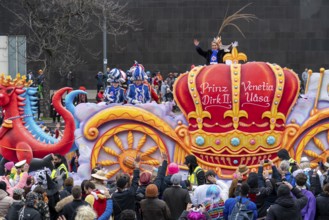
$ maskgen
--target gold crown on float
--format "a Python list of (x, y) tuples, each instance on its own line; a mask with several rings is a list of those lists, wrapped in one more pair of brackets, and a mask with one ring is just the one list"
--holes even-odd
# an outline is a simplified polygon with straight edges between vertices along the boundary
[(32, 80), (26, 81), (26, 77), (25, 75), (21, 76), (20, 73), (17, 73), (15, 78), (13, 79), (8, 75), (6, 76), (3, 72), (0, 76), (0, 84), (5, 87), (13, 86), (18, 87), (28, 87), (33, 83)]

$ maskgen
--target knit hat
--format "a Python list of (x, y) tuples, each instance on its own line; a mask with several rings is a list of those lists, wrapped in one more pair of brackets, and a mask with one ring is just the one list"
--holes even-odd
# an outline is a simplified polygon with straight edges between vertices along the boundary
[(186, 165), (190, 163), (190, 164), (197, 165), (197, 160), (195, 156), (193, 155), (189, 155), (185, 157), (185, 161), (184, 164)]
[(124, 189), (126, 185), (128, 182), (128, 180), (126, 176), (124, 175), (122, 176), (118, 179), (116, 184), (118, 188), (123, 189)]
[(252, 188), (258, 188), (258, 177), (257, 173), (253, 172), (251, 172), (248, 177), (247, 182), (251, 189)]
[(7, 187), (6, 183), (4, 181), (0, 181), (0, 188), (1, 190), (6, 191)]
[(172, 175), (178, 173), (180, 169), (179, 168), (177, 164), (173, 162), (169, 164), (167, 169), (168, 171), (168, 175)]
[(4, 167), (9, 171), (11, 171), (12, 167), (14, 167), (14, 162), (9, 162), (5, 163)]
[(84, 86), (80, 86), (79, 89), (79, 90), (86, 91), (86, 88)]
[(280, 185), (277, 191), (277, 193), (278, 197), (288, 195), (290, 195), (290, 190), (288, 186), (283, 184), (281, 185)]
[(24, 191), (25, 190), (18, 188), (16, 188), (13, 190), (13, 194), (19, 195), (19, 196), (23, 195)]
[(37, 194), (33, 192), (29, 192), (26, 196), (26, 200), (25, 202), (26, 206), (31, 207), (33, 207), (36, 199), (38, 198)]
[(158, 189), (156, 185), (155, 184), (151, 184), (146, 187), (145, 196), (149, 198), (154, 198), (158, 197)]
[(144, 173), (143, 171), (140, 175), (140, 184), (143, 185), (148, 185), (150, 183), (151, 179), (151, 173), (146, 171)]
[(180, 185), (180, 184), (182, 180), (182, 175), (177, 173), (175, 174), (171, 177), (171, 181), (173, 185)]

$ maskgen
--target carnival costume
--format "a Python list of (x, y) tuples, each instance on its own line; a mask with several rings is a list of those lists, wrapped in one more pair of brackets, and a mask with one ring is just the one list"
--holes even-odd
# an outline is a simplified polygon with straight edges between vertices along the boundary
[[(107, 104), (112, 103), (122, 103), (125, 101), (124, 92), (125, 92), (124, 89), (119, 86), (117, 87), (112, 86), (114, 85), (108, 85), (105, 90), (104, 96), (104, 100)], [(125, 73), (121, 70), (115, 68), (111, 70), (109, 74), (109, 79), (106, 81), (112, 84), (113, 83), (121, 83), (125, 82), (124, 75), (125, 77)], [(124, 74), (121, 73), (123, 72)]]
[[(147, 85), (143, 84), (144, 80), (146, 76), (143, 66), (135, 62), (134, 66), (131, 69), (132, 75), (132, 79), (134, 83), (129, 85), (127, 92), (127, 96), (126, 96), (128, 103), (133, 104), (138, 104), (150, 102), (151, 98), (150, 95), (150, 91)], [(137, 85), (135, 81), (138, 80), (142, 81), (141, 85)]]

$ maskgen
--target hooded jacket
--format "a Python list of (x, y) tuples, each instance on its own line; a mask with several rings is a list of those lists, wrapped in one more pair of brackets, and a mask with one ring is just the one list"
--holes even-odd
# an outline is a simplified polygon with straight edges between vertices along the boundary
[(138, 187), (139, 175), (139, 169), (135, 169), (133, 172), (133, 176), (132, 183), (130, 188), (126, 190), (120, 191), (113, 193), (112, 197), (113, 203), (113, 208), (114, 220), (119, 220), (120, 218), (121, 212), (126, 209), (136, 210), (135, 209), (135, 200), (136, 192)]
[(169, 208), (165, 202), (164, 201), (157, 198), (147, 198), (141, 201), (141, 205), (142, 215), (144, 220), (151, 220), (155, 219), (160, 220), (170, 220), (171, 215), (170, 212)]
[(13, 194), (13, 190), (17, 188), (22, 189), (23, 189), (26, 184), (27, 178), (28, 178), (28, 174), (27, 172), (23, 172), (18, 183), (14, 186), (12, 187), (9, 182), (8, 179), (4, 176), (0, 177), (0, 180), (6, 182), (7, 187), (7, 191), (11, 197)]
[(316, 199), (316, 220), (325, 220), (329, 219), (329, 211), (328, 207), (329, 201), (329, 194), (324, 192), (323, 191)]
[(14, 200), (14, 201), (10, 207), (7, 214), (5, 219), (8, 220), (15, 220), (19, 219), (19, 212), (24, 205), (24, 202), (20, 200)]
[(303, 219), (313, 219), (315, 218), (316, 206), (316, 200), (312, 192), (305, 189), (301, 189), (302, 192), (304, 196), (308, 198), (308, 201), (304, 208), (301, 211), (301, 212)]
[(196, 171), (194, 170), (200, 165), (198, 165), (196, 157), (193, 155), (187, 155), (185, 159), (185, 164), (190, 164), (189, 171), (189, 175), (193, 175), (195, 171), (196, 173), (194, 174), (196, 175), (197, 183), (198, 186), (205, 184), (205, 174), (203, 170), (201, 169), (200, 171)]
[(56, 204), (55, 209), (57, 212), (61, 212), (63, 208), (66, 204), (71, 203), (74, 199), (72, 195), (71, 195), (67, 197), (66, 197), (63, 199), (62, 199)]
[(13, 201), (13, 199), (9, 196), (8, 196), (7, 192), (1, 189), (0, 190), (0, 217), (5, 217), (8, 212), (9, 207), (12, 205)]
[(268, 211), (266, 218), (266, 220), (279, 220), (283, 219), (294, 220), (302, 220), (301, 211), (307, 203), (307, 199), (298, 188), (294, 188), (293, 187), (292, 192), (297, 199), (295, 201), (293, 198), (290, 194), (284, 195), (281, 196), (277, 198), (274, 205), (271, 206)]

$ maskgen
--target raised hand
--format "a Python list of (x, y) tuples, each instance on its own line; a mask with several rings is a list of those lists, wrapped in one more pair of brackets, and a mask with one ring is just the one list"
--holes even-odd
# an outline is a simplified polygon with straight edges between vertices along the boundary
[(194, 45), (197, 46), (198, 46), (200, 42), (196, 39), (194, 39)]

